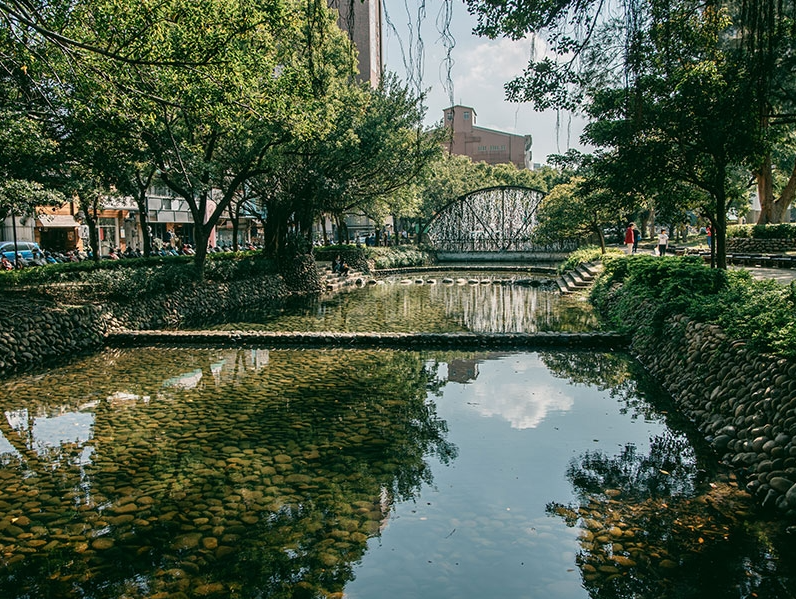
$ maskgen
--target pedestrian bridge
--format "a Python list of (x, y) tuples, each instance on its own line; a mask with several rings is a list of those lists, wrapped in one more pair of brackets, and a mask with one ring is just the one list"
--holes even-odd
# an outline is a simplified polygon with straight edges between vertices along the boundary
[(477, 252), (498, 253), (515, 252), (522, 253), (571, 251), (574, 247), (547, 244), (541, 245), (534, 242), (533, 233), (538, 221), (537, 212), (545, 193), (533, 188), (514, 186), (497, 186), (477, 190), (458, 197), (439, 211), (429, 224), (428, 238), (435, 251), (449, 253), (470, 253)]

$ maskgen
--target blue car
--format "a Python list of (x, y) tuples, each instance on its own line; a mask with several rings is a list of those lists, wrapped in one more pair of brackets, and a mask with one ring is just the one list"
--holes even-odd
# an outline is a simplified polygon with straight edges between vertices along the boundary
[[(43, 256), (43, 254), (37, 242), (18, 241), (16, 247), (17, 251), (24, 262), (29, 263), (35, 258)], [(14, 241), (5, 241), (0, 243), (0, 251), (7, 259), (13, 263), (15, 262)]]

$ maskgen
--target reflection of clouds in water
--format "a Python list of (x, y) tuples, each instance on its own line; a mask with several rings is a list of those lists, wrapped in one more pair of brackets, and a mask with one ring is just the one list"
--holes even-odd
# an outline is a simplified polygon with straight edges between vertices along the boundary
[(477, 389), (472, 407), (481, 415), (487, 417), (500, 416), (510, 423), (512, 428), (519, 429), (535, 428), (543, 421), (549, 412), (556, 411), (567, 411), (571, 409), (574, 400), (553, 386), (543, 385), (531, 387), (519, 384), (514, 385), (505, 383), (500, 386), (500, 395), (487, 388)]
[(187, 390), (195, 388), (199, 383), (203, 376), (202, 370), (198, 368), (191, 371), (168, 379), (163, 382), (163, 387), (179, 388)]
[[(78, 445), (82, 445), (92, 438), (92, 429), (94, 421), (94, 414), (90, 412), (70, 412), (55, 416), (43, 416), (33, 417), (32, 440), (38, 454), (43, 455), (48, 448), (59, 447), (66, 443), (74, 443)], [(4, 415), (11, 427), (27, 439), (27, 432), (29, 419), (27, 410), (6, 412)], [(18, 455), (17, 451), (4, 436), (0, 434), (0, 454), (11, 454)]]

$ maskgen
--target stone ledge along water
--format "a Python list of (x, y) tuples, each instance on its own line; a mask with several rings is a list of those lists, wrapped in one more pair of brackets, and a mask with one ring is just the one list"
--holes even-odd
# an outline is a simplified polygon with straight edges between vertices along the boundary
[(415, 348), (419, 347), (452, 348), (487, 348), (500, 349), (562, 347), (598, 349), (628, 349), (630, 339), (624, 334), (613, 332), (558, 333), (548, 332), (524, 333), (432, 333), (350, 332), (294, 332), (193, 330), (189, 331), (159, 330), (136, 331), (132, 330), (121, 330), (108, 333), (105, 339), (109, 347), (128, 347), (152, 345), (219, 345), (223, 346), (264, 345), (283, 347), (322, 347)]

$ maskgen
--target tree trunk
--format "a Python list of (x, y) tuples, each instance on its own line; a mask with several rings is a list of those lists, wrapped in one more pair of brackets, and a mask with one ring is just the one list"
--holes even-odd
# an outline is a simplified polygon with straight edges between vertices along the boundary
[(281, 251), (285, 244), (289, 215), (288, 211), (285, 207), (274, 205), (270, 205), (268, 211), (263, 227), (264, 243), (264, 248), (265, 252), (274, 255)]
[(145, 257), (150, 257), (152, 253), (151, 248), (152, 248), (151, 243), (152, 243), (147, 215), (145, 211), (141, 210), (139, 205), (139, 221), (142, 233), (143, 243), (143, 252)]
[(727, 269), (726, 254), (726, 196), (724, 188), (722, 186), (720, 190), (716, 195), (716, 217), (713, 230), (713, 244), (715, 247), (715, 264), (716, 268), (723, 270)]
[(772, 166), (770, 154), (767, 153), (760, 168), (755, 174), (757, 181), (758, 195), (761, 207), (761, 212), (756, 224), (775, 224), (783, 222), (787, 210), (796, 196), (796, 161), (787, 183), (777, 199), (774, 199)]
[(796, 194), (796, 160), (787, 183), (781, 193), (779, 198), (774, 202), (772, 210), (772, 222), (776, 223), (780, 223), (784, 222), (787, 210), (793, 201)]
[(239, 229), (239, 219), (235, 216), (231, 219), (232, 227), (232, 248), (236, 253), (239, 249), (238, 237)]
[(606, 249), (605, 238), (602, 229), (597, 222), (592, 224), (592, 229), (598, 237), (600, 245), (601, 250), (601, 254), (606, 254)]
[(325, 225), (326, 221), (326, 215), (321, 213), (320, 220), (320, 225), (322, 232), (322, 240), (324, 246), (329, 245), (328, 233)]
[(135, 199), (139, 212), (139, 222), (141, 227), (143, 242), (143, 252), (145, 257), (150, 257), (152, 254), (152, 240), (148, 223), (148, 202), (147, 191), (150, 185), (156, 169), (152, 168), (149, 174), (144, 177), (140, 171), (136, 172), (135, 182), (137, 187), (137, 193)]
[(757, 184), (757, 188), (761, 211), (756, 224), (767, 224), (773, 222), (773, 216), (772, 212), (774, 203), (773, 191), (771, 155), (768, 152), (763, 159), (763, 161), (759, 168), (755, 173)]
[(20, 266), (19, 260), (20, 256), (20, 252), (18, 251), (17, 234), (16, 221), (15, 214), (12, 208), (11, 212), (12, 226), (12, 234), (14, 246), (14, 268), (19, 270)]
[(100, 250), (99, 237), (96, 218), (87, 215), (85, 220), (89, 230), (89, 245), (93, 254), (93, 259), (96, 263), (100, 261)]
[(201, 279), (203, 276), (204, 266), (207, 256), (209, 236), (209, 229), (204, 226), (194, 226), (195, 246), (194, 264)]

